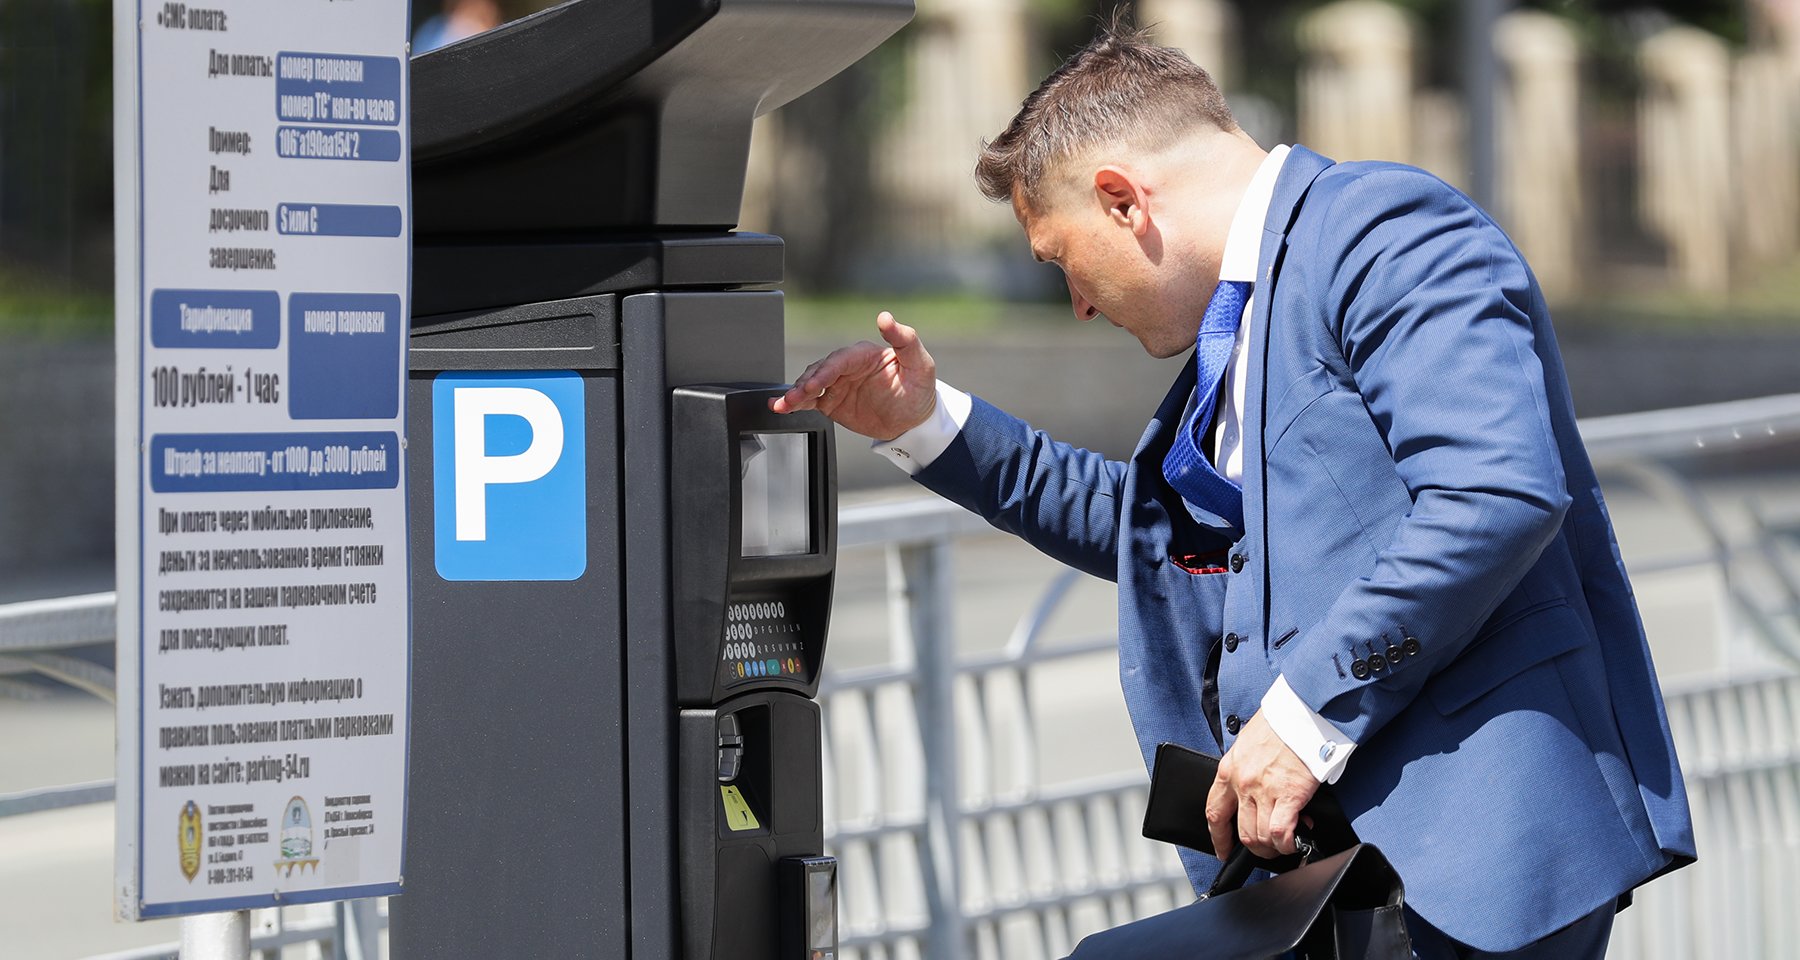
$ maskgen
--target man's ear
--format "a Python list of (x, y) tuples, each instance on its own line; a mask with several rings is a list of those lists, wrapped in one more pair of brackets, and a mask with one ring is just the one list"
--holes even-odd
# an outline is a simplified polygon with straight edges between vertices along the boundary
[(1096, 198), (1102, 205), (1108, 219), (1116, 225), (1127, 227), (1137, 236), (1143, 237), (1151, 227), (1150, 199), (1144, 184), (1131, 172), (1114, 164), (1099, 167), (1093, 174), (1093, 187)]

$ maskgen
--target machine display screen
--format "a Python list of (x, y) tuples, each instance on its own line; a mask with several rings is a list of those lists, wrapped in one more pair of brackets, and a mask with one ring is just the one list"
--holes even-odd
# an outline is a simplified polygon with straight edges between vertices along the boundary
[(808, 875), (809, 946), (815, 950), (835, 950), (838, 944), (836, 925), (836, 893), (835, 889), (836, 871), (832, 869), (813, 869)]
[(813, 500), (810, 434), (804, 433), (745, 432), (740, 434), (740, 472), (741, 554), (745, 557), (795, 556), (813, 552), (811, 505)]

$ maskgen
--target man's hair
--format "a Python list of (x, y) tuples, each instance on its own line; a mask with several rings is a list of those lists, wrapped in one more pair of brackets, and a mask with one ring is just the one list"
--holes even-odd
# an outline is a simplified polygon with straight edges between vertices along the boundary
[(1228, 132), (1238, 129), (1222, 94), (1210, 76), (1179, 50), (1154, 45), (1146, 31), (1126, 27), (1117, 13), (1088, 44), (1066, 60), (1029, 95), (1005, 130), (995, 140), (984, 142), (974, 173), (982, 193), (992, 200), (1009, 203), (1017, 192), (1031, 205), (1041, 202), (1044, 181), (1056, 165), (1094, 146), (1110, 143), (1146, 149), (1175, 141), (1202, 123)]

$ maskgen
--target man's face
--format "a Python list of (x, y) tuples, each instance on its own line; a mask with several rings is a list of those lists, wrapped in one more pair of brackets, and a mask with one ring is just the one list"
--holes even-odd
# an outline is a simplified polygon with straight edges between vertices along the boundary
[[(1165, 245), (1166, 231), (1153, 222), (1143, 231), (1132, 229), (1131, 218), (1094, 191), (1067, 186), (1032, 204), (1016, 194), (1013, 206), (1036, 259), (1055, 264), (1064, 272), (1075, 316), (1085, 322), (1099, 315), (1135, 336), (1150, 355), (1160, 358), (1172, 357), (1193, 346), (1205, 300), (1193, 304), (1191, 289), (1210, 290), (1214, 280), (1196, 276), (1194, 269), (1182, 269)], [(1217, 264), (1212, 263), (1211, 272), (1216, 278)]]

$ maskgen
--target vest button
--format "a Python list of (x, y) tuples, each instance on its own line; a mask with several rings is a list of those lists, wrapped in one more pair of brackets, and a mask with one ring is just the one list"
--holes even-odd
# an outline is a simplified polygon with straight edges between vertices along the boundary
[(1224, 645), (1227, 653), (1235, 652), (1241, 641), (1241, 637), (1234, 632), (1226, 635), (1224, 639)]
[(1233, 573), (1241, 572), (1245, 564), (1245, 557), (1241, 554), (1233, 554), (1230, 558), (1230, 566)]
[(1242, 722), (1239, 716), (1235, 714), (1231, 714), (1225, 718), (1225, 727), (1228, 733), (1234, 736), (1238, 733), (1242, 726)]

